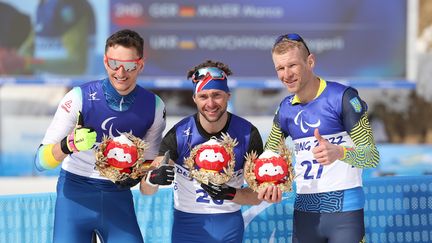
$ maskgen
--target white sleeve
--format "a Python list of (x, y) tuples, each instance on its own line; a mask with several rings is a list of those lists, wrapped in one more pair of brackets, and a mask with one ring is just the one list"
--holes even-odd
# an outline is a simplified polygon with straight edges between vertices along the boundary
[(154, 121), (152, 125), (147, 132), (144, 138), (144, 140), (149, 146), (145, 153), (144, 158), (146, 160), (153, 160), (157, 156), (161, 141), (162, 141), (162, 135), (164, 130), (166, 126), (166, 115), (165, 104), (159, 96), (155, 95), (156, 102), (155, 103), (156, 107), (155, 108), (155, 116)]
[(76, 124), (78, 117), (78, 112), (82, 110), (82, 97), (81, 92), (82, 92), (80, 87), (75, 87), (66, 94), (61, 101), (58, 106), (55, 115), (48, 128), (42, 141), (42, 144), (54, 144), (58, 143), (68, 134), (72, 131)]

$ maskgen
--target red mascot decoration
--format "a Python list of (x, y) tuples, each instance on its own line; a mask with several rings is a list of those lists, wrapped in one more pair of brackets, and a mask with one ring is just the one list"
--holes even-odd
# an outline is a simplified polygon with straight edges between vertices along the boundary
[(205, 170), (210, 171), (214, 171), (218, 172), (221, 171), (228, 166), (228, 163), (231, 159), (231, 157), (223, 146), (215, 140), (210, 140), (205, 143), (199, 148), (195, 157), (195, 162), (198, 167)]
[(285, 181), (289, 172), (288, 170), (288, 166), (286, 162), (282, 157), (275, 153), (268, 150), (263, 153), (259, 158), (255, 160), (255, 168), (254, 173), (255, 171), (256, 180), (260, 183), (267, 182), (271, 182), (277, 184)]
[(105, 149), (104, 154), (107, 158), (107, 162), (112, 166), (123, 170), (120, 171), (122, 172), (130, 173), (130, 167), (134, 166), (137, 161), (138, 156), (137, 151), (135, 144), (131, 141), (123, 134), (118, 137), (116, 137), (109, 141)]
[(293, 171), (291, 161), (291, 154), (286, 146), (281, 146), (279, 154), (267, 149), (258, 157), (254, 151), (246, 156), (245, 173), (245, 179), (251, 189), (257, 192), (265, 188), (270, 185), (274, 185), (280, 188), (283, 192), (292, 191)]

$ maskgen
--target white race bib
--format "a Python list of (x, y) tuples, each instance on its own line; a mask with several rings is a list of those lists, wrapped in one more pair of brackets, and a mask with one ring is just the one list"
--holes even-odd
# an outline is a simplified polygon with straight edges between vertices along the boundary
[[(296, 162), (294, 168), (295, 173), (296, 191), (300, 194), (305, 194), (326, 192), (347, 189), (362, 186), (362, 170), (337, 159), (333, 164), (323, 166), (314, 159), (312, 149), (317, 146), (318, 143), (315, 137), (308, 137), (294, 140), (295, 148), (295, 156)], [(349, 136), (345, 131), (337, 134), (322, 136), (333, 144), (348, 146), (353, 146), (354, 144)]]

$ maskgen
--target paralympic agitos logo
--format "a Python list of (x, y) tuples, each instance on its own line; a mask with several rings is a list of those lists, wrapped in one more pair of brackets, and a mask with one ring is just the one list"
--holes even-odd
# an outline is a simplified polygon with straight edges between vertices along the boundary
[[(102, 132), (103, 130), (105, 135), (106, 134), (108, 133), (108, 136), (113, 138), (116, 137), (120, 136), (123, 132), (119, 131), (120, 130), (115, 129), (114, 119), (118, 118), (116, 117), (109, 117), (102, 122), (101, 126)], [(132, 129), (129, 131), (132, 135), (133, 134)], [(107, 132), (105, 132), (106, 130)]]
[(319, 127), (321, 123), (319, 119), (314, 123), (310, 123), (306, 121), (305, 122), (304, 115), (300, 115), (304, 112), (304, 110), (300, 110), (296, 116), (295, 115), (294, 121), (296, 125), (300, 126), (300, 128), (303, 133), (307, 133), (309, 130), (309, 128), (315, 128)]

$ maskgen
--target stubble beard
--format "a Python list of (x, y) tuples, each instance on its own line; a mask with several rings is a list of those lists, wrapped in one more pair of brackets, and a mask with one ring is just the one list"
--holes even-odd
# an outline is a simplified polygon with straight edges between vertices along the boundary
[(211, 118), (206, 115), (205, 112), (201, 111), (200, 112), (201, 116), (208, 122), (211, 123), (215, 123), (219, 121), (220, 121), (221, 118), (226, 111), (228, 109), (224, 108), (226, 109), (221, 110), (215, 118)]

